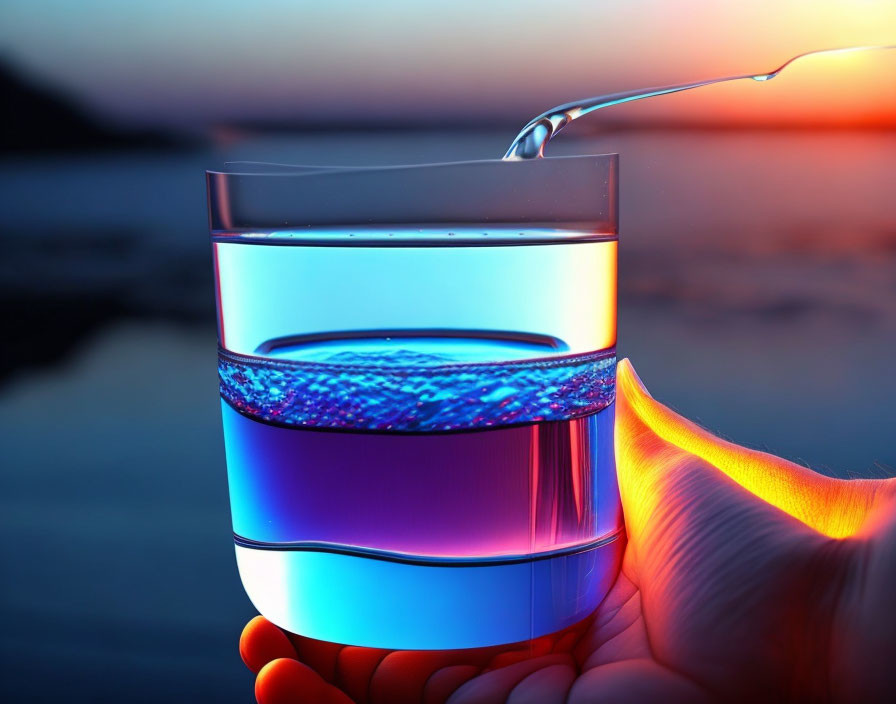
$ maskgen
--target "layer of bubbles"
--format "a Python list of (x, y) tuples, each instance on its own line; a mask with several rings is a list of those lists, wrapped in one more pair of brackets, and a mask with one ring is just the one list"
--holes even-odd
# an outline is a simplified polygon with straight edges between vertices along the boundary
[(452, 363), (440, 355), (405, 349), (337, 353), (322, 361), (309, 362), (234, 355), (223, 349), (218, 353), (221, 395), (235, 410), (261, 421), (307, 428), (403, 432), (438, 432), (484, 428), (543, 421), (567, 420), (600, 411), (615, 400), (615, 349), (586, 354), (508, 362)]

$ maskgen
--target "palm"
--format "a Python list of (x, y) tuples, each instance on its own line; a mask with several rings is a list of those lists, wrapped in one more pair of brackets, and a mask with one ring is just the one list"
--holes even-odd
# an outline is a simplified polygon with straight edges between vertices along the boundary
[[(896, 577), (896, 488), (891, 481), (840, 482), (819, 477), (804, 468), (722, 442), (656, 403), (640, 386), (630, 365), (620, 364), (617, 421), (617, 460), (628, 539), (622, 572), (599, 609), (582, 624), (524, 645), (456, 652), (382, 651), (333, 645), (284, 634), (260, 617), (245, 629), (241, 650), (248, 664), (256, 671), (272, 660), (259, 675), (255, 693), (263, 704), (311, 701), (469, 704), (591, 702), (808, 701), (841, 697), (869, 701), (896, 692), (890, 669), (880, 661), (896, 650), (896, 624), (888, 603)], [(861, 557), (867, 573), (856, 572), (857, 555)], [(869, 639), (876, 644), (871, 653), (865, 646)], [(856, 617), (857, 627), (842, 626)]]
[[(637, 588), (623, 571), (599, 608), (591, 617), (571, 628), (524, 644), (452, 652), (388, 651), (329, 644), (289, 634), (289, 641), (280, 640), (284, 633), (260, 617), (253, 621), (243, 638), (243, 651), (267, 652), (263, 659), (279, 656), (301, 660), (322, 678), (337, 685), (344, 697), (329, 688), (320, 690), (318, 681), (301, 685), (298, 679), (310, 680), (311, 673), (290, 662), (292, 684), (277, 687), (275, 693), (260, 694), (260, 701), (273, 703), (315, 701), (314, 695), (336, 702), (400, 703), (405, 702), (536, 702), (548, 704), (566, 701), (567, 694), (573, 692), (573, 701), (590, 701), (590, 692), (599, 691), (605, 695), (610, 686), (630, 692), (633, 681), (641, 691), (667, 693), (675, 678), (672, 674), (652, 662)], [(696, 692), (682, 680), (681, 687), (686, 692)]]

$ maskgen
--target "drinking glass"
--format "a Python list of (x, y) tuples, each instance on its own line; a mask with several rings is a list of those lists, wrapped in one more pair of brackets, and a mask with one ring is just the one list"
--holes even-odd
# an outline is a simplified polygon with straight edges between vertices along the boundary
[(522, 641), (566, 628), (592, 613), (619, 570), (622, 523), (613, 448), (616, 355), (617, 155), (599, 155), (517, 161), (500, 160), (377, 168), (297, 167), (243, 163), (207, 175), (218, 319), (220, 392), (235, 548), (240, 577), (251, 601), (270, 622), (314, 639), (381, 648), (448, 649)]

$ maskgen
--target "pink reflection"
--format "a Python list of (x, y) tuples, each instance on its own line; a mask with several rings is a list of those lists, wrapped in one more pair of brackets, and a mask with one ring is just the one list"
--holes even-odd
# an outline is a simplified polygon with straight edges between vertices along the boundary
[(223, 409), (234, 532), (244, 539), (268, 543), (320, 542), (426, 556), (477, 557), (530, 554), (590, 542), (621, 527), (612, 450), (613, 406), (587, 418), (474, 432), (415, 435), (363, 434), (289, 429), (265, 424), (242, 416), (225, 404)]

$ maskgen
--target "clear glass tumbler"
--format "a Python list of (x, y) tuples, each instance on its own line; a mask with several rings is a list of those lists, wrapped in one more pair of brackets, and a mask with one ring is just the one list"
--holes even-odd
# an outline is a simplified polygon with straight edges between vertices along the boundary
[(463, 648), (521, 641), (569, 627), (595, 610), (619, 568), (622, 524), (613, 448), (615, 381), (617, 235), (617, 155), (602, 155), (522, 161), (488, 161), (380, 168), (285, 167), (247, 163), (207, 175), (219, 329), (219, 365), (225, 445), (237, 561), (243, 585), (257, 610), (279, 626), (308, 637), (363, 646), (409, 649)]

